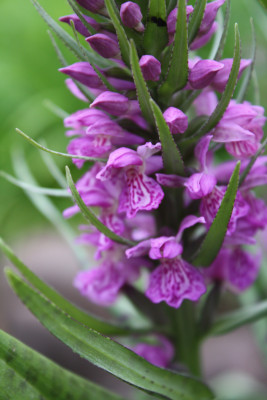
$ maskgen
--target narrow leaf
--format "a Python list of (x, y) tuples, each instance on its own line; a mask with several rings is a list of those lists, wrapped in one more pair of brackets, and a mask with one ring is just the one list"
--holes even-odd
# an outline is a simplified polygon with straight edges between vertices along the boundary
[(150, 0), (148, 17), (144, 36), (143, 45), (145, 50), (145, 54), (149, 54), (155, 56), (156, 58), (160, 58), (160, 55), (166, 46), (168, 42), (168, 36), (166, 18), (166, 7), (165, 0)]
[(190, 45), (196, 36), (200, 27), (204, 14), (204, 13), (206, 6), (207, 0), (197, 0), (194, 7), (193, 13), (191, 14), (188, 26), (188, 44)]
[(133, 242), (116, 234), (112, 231), (98, 219), (94, 213), (87, 207), (81, 198), (76, 188), (71, 175), (69, 168), (66, 166), (66, 175), (68, 184), (71, 191), (74, 199), (80, 210), (83, 216), (102, 233), (109, 238), (114, 241), (123, 244), (127, 244), (125, 245), (131, 246), (135, 245), (135, 242)]
[(263, 7), (267, 10), (267, 0), (258, 0)]
[(151, 97), (145, 81), (139, 64), (139, 60), (135, 45), (133, 39), (130, 42), (130, 54), (131, 66), (134, 80), (136, 87), (139, 104), (144, 117), (149, 123), (153, 124), (154, 120), (153, 113), (151, 107), (150, 101)]
[(117, 35), (121, 52), (122, 58), (123, 60), (126, 64), (128, 66), (130, 65), (129, 50), (129, 42), (126, 34), (124, 29), (118, 16), (118, 11), (115, 3), (114, 0), (105, 0), (105, 5), (108, 11), (110, 17), (115, 28)]
[(214, 57), (214, 60), (218, 61), (221, 60), (223, 52), (225, 45), (226, 40), (228, 31), (230, 18), (230, 10), (231, 12), (230, 6), (231, 8), (230, 0), (227, 0), (224, 18), (224, 22), (223, 26), (222, 33), (218, 48)]
[[(72, 37), (56, 22), (52, 19), (40, 5), (37, 0), (31, 0), (33, 4), (39, 13), (54, 33), (58, 36), (68, 49), (72, 51), (76, 57), (82, 61), (85, 61), (84, 55), (80, 48)], [(92, 51), (88, 51), (88, 50), (84, 48), (84, 51), (91, 63), (98, 65), (101, 68), (107, 68), (116, 64), (113, 61), (107, 60), (100, 56), (96, 53)]]
[(94, 161), (106, 162), (106, 160), (104, 159), (92, 157), (83, 156), (73, 155), (65, 153), (58, 152), (53, 150), (51, 150), (40, 144), (30, 137), (23, 132), (19, 129), (16, 129), (16, 132), (20, 134), (20, 135), (34, 146), (39, 149), (43, 151), (47, 152), (51, 154), (67, 158), (76, 159), (82, 159), (87, 161), (91, 161), (96, 162)]
[(220, 335), (228, 333), (244, 325), (258, 321), (262, 318), (267, 317), (267, 302), (266, 300), (259, 303), (252, 305), (246, 307), (219, 317), (214, 323), (213, 325), (207, 333), (207, 335)]
[(82, 399), (87, 400), (123, 400), (120, 396), (113, 394), (105, 389), (70, 372), (30, 348), (6, 333), (0, 330), (0, 399), (25, 400), (69, 400), (67, 399), (78, 400)]
[[(56, 42), (51, 32), (48, 29), (49, 38), (50, 36), (51, 41), (62, 67), (67, 67), (68, 65), (67, 61), (66, 60)], [(95, 98), (95, 97), (91, 91), (86, 87), (79, 82), (73, 79), (71, 80), (77, 85), (80, 90), (84, 95), (87, 99), (90, 104)]]
[(196, 266), (208, 267), (215, 259), (223, 243), (224, 239), (227, 229), (232, 213), (237, 192), (239, 179), (240, 162), (238, 162), (232, 175), (227, 188), (219, 209), (213, 222), (199, 250), (191, 263)]
[(102, 320), (83, 311), (74, 305), (63, 297), (55, 290), (44, 282), (37, 276), (17, 257), (9, 246), (0, 237), (0, 248), (6, 256), (18, 270), (28, 282), (50, 301), (54, 304), (60, 309), (69, 315), (75, 320), (82, 324), (98, 331), (103, 334), (114, 335), (124, 335), (129, 333), (128, 329), (114, 324), (108, 323)]
[(244, 101), (248, 88), (252, 78), (252, 75), (254, 68), (256, 56), (256, 40), (255, 29), (252, 17), (250, 20), (251, 25), (252, 37), (252, 41), (251, 54), (250, 58), (252, 61), (248, 68), (247, 69), (246, 74), (238, 93), (237, 98), (237, 102), (241, 103), (242, 102)]
[(176, 25), (176, 29), (170, 64), (168, 73), (166, 81), (162, 85), (159, 89), (159, 94), (165, 97), (169, 97), (171, 95), (176, 91), (182, 89), (186, 85), (188, 76), (188, 48), (187, 27), (186, 4), (186, 0), (178, 0), (178, 12)]
[(104, 369), (119, 378), (151, 394), (158, 394), (167, 399), (174, 400), (180, 399), (187, 400), (204, 400), (215, 399), (210, 390), (201, 382), (192, 378), (163, 369), (156, 367), (137, 355), (132, 351), (92, 330), (78, 324), (67, 316), (23, 282), (22, 280), (11, 271), (7, 271), (7, 278), (12, 288), (22, 301), (49, 331), (77, 353), (100, 368)]
[(43, 105), (56, 116), (63, 120), (70, 115), (64, 110), (56, 104), (49, 99), (45, 99), (43, 102)]
[[(77, 45), (80, 47), (81, 51), (84, 55), (86, 61), (90, 64), (94, 71), (98, 76), (101, 81), (106, 87), (109, 91), (116, 91), (114, 87), (109, 83), (107, 79), (102, 72), (100, 72), (98, 68), (97, 69), (93, 63), (92, 65), (90, 58), (88, 58), (86, 52), (85, 54), (84, 49), (79, 40), (79, 39), (73, 20), (70, 21), (70, 22)], [(75, 82), (77, 81), (75, 80), (74, 80)]]
[(171, 174), (184, 175), (184, 166), (182, 158), (180, 153), (175, 143), (172, 135), (166, 122), (158, 105), (151, 99), (150, 102), (153, 111), (160, 140), (162, 147), (163, 159), (165, 171), (167, 174)]
[(241, 58), (240, 43), (240, 38), (237, 24), (235, 24), (235, 48), (232, 67), (226, 87), (217, 106), (207, 121), (192, 137), (196, 137), (195, 138), (203, 136), (205, 133), (209, 132), (218, 124), (224, 113), (233, 95), (236, 86), (240, 65)]
[(5, 172), (0, 170), (0, 176), (16, 186), (35, 193), (51, 196), (56, 197), (70, 197), (70, 194), (66, 191), (68, 190), (60, 189), (46, 188), (33, 185), (26, 182), (21, 181), (15, 178), (9, 174)]

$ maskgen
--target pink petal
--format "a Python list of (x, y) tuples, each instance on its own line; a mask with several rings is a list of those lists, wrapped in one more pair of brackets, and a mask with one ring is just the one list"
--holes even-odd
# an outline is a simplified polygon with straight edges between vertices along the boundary
[(154, 303), (158, 303), (164, 300), (169, 306), (179, 308), (185, 298), (196, 302), (206, 291), (206, 289), (203, 278), (199, 271), (181, 259), (176, 259), (172, 260), (166, 260), (152, 272), (148, 288), (145, 295)]

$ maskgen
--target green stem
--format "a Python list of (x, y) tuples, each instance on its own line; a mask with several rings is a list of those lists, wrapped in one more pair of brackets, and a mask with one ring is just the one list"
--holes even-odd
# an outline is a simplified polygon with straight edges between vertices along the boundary
[(194, 308), (194, 304), (186, 300), (178, 310), (171, 309), (172, 314), (171, 319), (173, 327), (173, 333), (175, 338), (176, 356), (177, 360), (178, 360), (186, 366), (192, 375), (199, 377), (201, 376), (201, 370), (199, 348), (199, 342), (197, 338), (196, 331), (196, 324)]

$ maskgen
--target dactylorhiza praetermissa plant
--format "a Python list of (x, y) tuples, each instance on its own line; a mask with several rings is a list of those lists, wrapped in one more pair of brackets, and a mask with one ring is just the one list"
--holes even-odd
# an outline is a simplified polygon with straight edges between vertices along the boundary
[[(267, 208), (264, 202), (253, 193), (254, 188), (267, 183), (267, 159), (262, 154), (263, 127), (266, 121), (263, 108), (243, 100), (232, 99), (236, 84), (245, 70), (251, 74), (253, 59), (241, 59), (239, 37), (237, 28), (235, 34), (235, 50), (233, 58), (221, 58), (225, 37), (223, 33), (214, 59), (201, 59), (195, 51), (210, 42), (217, 29), (216, 17), (226, 0), (196, 1), (194, 7), (183, 0), (176, 2), (159, 0), (128, 2), (78, 0), (69, 2), (76, 13), (59, 18), (61, 22), (70, 24), (76, 32), (85, 37), (85, 50), (79, 53), (80, 46), (68, 42), (79, 56), (79, 61), (71, 65), (66, 64), (59, 70), (68, 76), (66, 83), (71, 92), (88, 105), (63, 119), (70, 140), (67, 150), (77, 168), (84, 167), (89, 159), (93, 163), (74, 186), (69, 172), (68, 181), (76, 203), (64, 211), (64, 217), (68, 218), (81, 211), (92, 224), (81, 226), (77, 242), (95, 249), (96, 264), (78, 273), (73, 285), (90, 301), (102, 306), (113, 306), (121, 293), (127, 296), (142, 313), (149, 317), (154, 325), (145, 335), (134, 336), (127, 346), (153, 364), (165, 368), (177, 368), (177, 360), (193, 375), (199, 375), (198, 347), (203, 336), (214, 329), (212, 320), (220, 293), (226, 289), (238, 294), (251, 286), (257, 277), (261, 263), (260, 252), (254, 251), (256, 234), (267, 226)], [(261, 314), (255, 310), (254, 318), (245, 317), (237, 325), (256, 319)], [(154, 390), (173, 400), (172, 394)], [(66, 41), (61, 31), (55, 31), (58, 35)], [(233, 322), (228, 326), (228, 330), (236, 328)], [(91, 207), (97, 208), (97, 216), (92, 212)], [(203, 398), (212, 398), (209, 392)], [(43, 14), (51, 26), (51, 20)]]

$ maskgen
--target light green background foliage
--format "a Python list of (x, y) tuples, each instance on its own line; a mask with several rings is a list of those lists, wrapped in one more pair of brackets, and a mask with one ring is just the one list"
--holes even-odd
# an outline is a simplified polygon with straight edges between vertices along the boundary
[[(13, 173), (11, 165), (11, 154), (16, 147), (23, 148), (27, 160), (39, 182), (43, 186), (56, 187), (56, 184), (41, 160), (38, 150), (33, 148), (15, 133), (15, 127), (18, 127), (37, 140), (44, 138), (50, 148), (64, 152), (69, 139), (65, 137), (62, 121), (51, 113), (44, 105), (44, 100), (49, 99), (67, 111), (72, 112), (86, 105), (74, 98), (65, 87), (64, 76), (57, 71), (60, 65), (47, 33), (47, 27), (29, 0), (0, 0), (0, 47), (1, 51), (0, 72), (0, 91), (1, 95), (0, 106), (0, 169)], [(261, 104), (267, 108), (267, 80), (265, 79), (267, 58), (266, 45), (267, 39), (266, 20), (267, 16), (261, 7), (256, 1), (248, 0), (231, 0), (232, 8), (230, 26), (224, 57), (232, 57), (234, 37), (234, 22), (238, 22), (241, 35), (243, 57), (249, 57), (251, 40), (251, 33), (249, 25), (250, 15), (254, 18), (258, 45), (256, 69), (258, 75)], [(33, 207), (23, 194), (22, 190), (15, 187), (0, 178), (0, 220), (1, 234), (8, 236), (20, 235), (20, 229), (30, 229), (35, 225), (46, 222)], [(54, 18), (71, 13), (66, 0), (44, 0), (40, 3)], [(69, 204), (69, 200), (56, 200), (61, 210)], [(209, 51), (209, 45), (200, 53), (203, 58), (208, 57)], [(76, 61), (70, 53), (63, 52), (70, 63)], [(56, 160), (59, 166), (64, 170), (65, 159)], [(253, 102), (255, 93), (250, 90), (250, 98)], [(71, 28), (66, 27), (70, 33)]]

